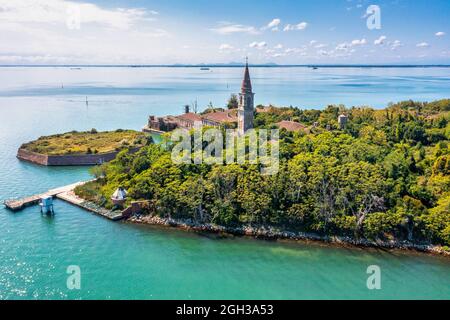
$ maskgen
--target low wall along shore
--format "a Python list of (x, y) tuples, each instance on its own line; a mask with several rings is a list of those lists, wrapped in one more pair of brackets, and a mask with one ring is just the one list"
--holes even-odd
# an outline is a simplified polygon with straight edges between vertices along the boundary
[[(96, 154), (65, 155), (47, 155), (33, 152), (21, 148), (18, 151), (17, 158), (26, 161), (41, 165), (48, 166), (82, 166), (95, 165), (110, 161), (114, 159), (120, 151), (116, 151), (108, 153)], [(134, 148), (129, 150), (132, 152), (136, 152), (141, 148)]]

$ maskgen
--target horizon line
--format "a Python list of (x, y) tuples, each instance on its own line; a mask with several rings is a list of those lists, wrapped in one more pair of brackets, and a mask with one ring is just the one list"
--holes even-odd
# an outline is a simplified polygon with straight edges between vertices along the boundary
[[(169, 67), (173, 68), (182, 67), (206, 67), (213, 68), (236, 67), (245, 67), (245, 63), (213, 63), (207, 64), (203, 63), (197, 64), (187, 64), (175, 63), (173, 64), (0, 64), (0, 68), (9, 67), (83, 67), (87, 68), (92, 67), (118, 67), (141, 68), (164, 67)], [(259, 64), (249, 64), (249, 67), (260, 67), (275, 68), (279, 67), (283, 68), (296, 67), (321, 68), (420, 68), (441, 67), (446, 68), (450, 67), (450, 64), (287, 64), (265, 63)]]

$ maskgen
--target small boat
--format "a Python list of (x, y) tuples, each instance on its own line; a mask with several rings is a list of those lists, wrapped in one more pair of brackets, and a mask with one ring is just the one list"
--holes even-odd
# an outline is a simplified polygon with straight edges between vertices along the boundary
[(200, 69), (200, 70), (204, 71), (208, 71), (211, 69), (207, 67), (203, 67), (201, 68)]

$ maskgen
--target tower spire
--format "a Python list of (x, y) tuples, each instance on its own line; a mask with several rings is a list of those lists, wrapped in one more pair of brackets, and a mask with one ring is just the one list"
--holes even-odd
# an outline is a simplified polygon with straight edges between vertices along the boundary
[(245, 69), (244, 78), (242, 82), (241, 91), (243, 93), (247, 92), (251, 93), (252, 91), (252, 87), (251, 82), (249, 69), (248, 64), (248, 57), (246, 57), (246, 64)]

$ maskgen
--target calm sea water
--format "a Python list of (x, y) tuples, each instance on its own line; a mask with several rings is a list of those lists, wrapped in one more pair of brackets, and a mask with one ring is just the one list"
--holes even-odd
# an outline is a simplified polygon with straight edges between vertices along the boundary
[[(258, 299), (357, 298), (450, 298), (450, 260), (428, 255), (368, 250), (333, 248), (317, 245), (266, 242), (247, 239), (218, 239), (176, 231), (107, 221), (60, 201), (55, 202), (56, 217), (42, 217), (35, 206), (14, 214), (0, 207), (0, 298), (5, 299), (159, 299), (193, 299), (254, 298)], [(223, 107), (228, 96), (239, 89), (242, 73), (240, 68), (227, 68), (202, 71), (194, 68), (85, 68), (78, 70), (67, 68), (22, 68), (0, 68), (0, 200), (32, 194), (88, 178), (87, 168), (48, 168), (20, 162), (14, 157), (20, 144), (46, 134), (94, 128), (101, 130), (121, 128), (139, 129), (144, 125), (149, 114), (161, 115), (181, 112), (183, 105), (197, 99), (200, 110), (210, 102)], [(430, 100), (450, 97), (450, 69), (355, 69), (256, 68), (251, 70), (257, 103), (319, 108), (332, 103), (383, 107), (389, 102), (407, 99)], [(370, 292), (366, 287), (368, 265), (380, 265), (382, 272), (382, 290)], [(78, 265), (81, 269), (81, 291), (71, 291), (66, 288), (66, 270), (69, 265)]]

